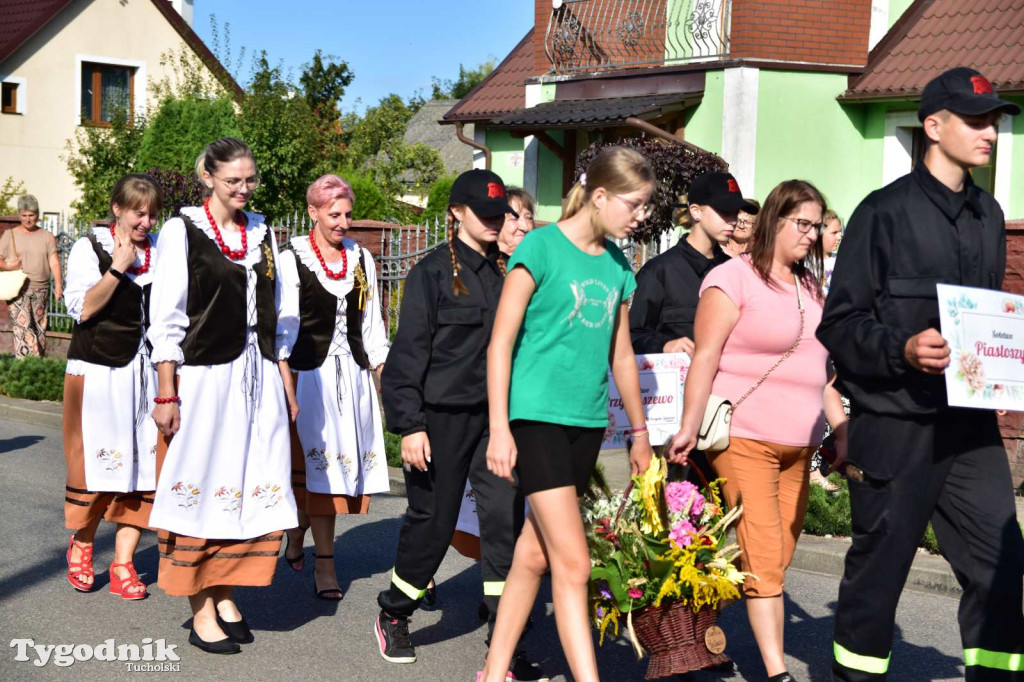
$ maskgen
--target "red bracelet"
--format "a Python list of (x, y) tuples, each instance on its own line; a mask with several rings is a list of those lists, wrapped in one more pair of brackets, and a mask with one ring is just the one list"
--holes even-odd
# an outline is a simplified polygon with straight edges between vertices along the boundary
[(170, 397), (158, 397), (154, 398), (154, 403), (158, 405), (173, 403), (180, 404), (180, 400), (179, 396), (175, 395)]

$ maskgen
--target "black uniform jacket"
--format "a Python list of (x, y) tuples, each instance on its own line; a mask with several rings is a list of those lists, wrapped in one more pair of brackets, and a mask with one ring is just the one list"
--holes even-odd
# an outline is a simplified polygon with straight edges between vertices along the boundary
[(713, 258), (709, 259), (690, 245), (685, 239), (681, 239), (675, 246), (646, 263), (637, 274), (637, 286), (629, 312), (630, 332), (634, 353), (662, 353), (667, 342), (683, 337), (693, 339), (695, 313), (699, 298), (699, 288), (706, 274), (714, 267), (729, 260), (730, 256), (715, 244)]
[(1003, 213), (994, 198), (973, 185), (968, 176), (963, 192), (955, 193), (939, 182), (921, 161), (910, 174), (869, 195), (853, 213), (843, 240), (817, 336), (830, 353), (836, 369), (839, 390), (850, 398), (854, 409), (885, 415), (906, 416), (931, 415), (947, 407), (944, 377), (927, 375), (908, 366), (904, 353), (906, 341), (913, 335), (930, 328), (940, 328), (936, 286), (940, 283), (995, 289), (1001, 288), (1006, 262), (1005, 227)]
[(449, 249), (445, 244), (426, 256), (410, 270), (404, 288), (399, 328), (382, 374), (382, 398), (388, 431), (405, 436), (426, 429), (425, 408), (481, 408), (487, 404), (486, 375), (486, 354), (503, 280), (498, 264), (499, 254), (496, 250), (486, 259), (456, 238), (455, 242), (462, 280), (470, 294), (457, 297), (452, 292), (453, 271)]

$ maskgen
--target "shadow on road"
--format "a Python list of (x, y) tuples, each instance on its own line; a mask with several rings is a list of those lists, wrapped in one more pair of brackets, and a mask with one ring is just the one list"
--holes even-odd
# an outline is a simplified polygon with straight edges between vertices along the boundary
[(44, 440), (44, 436), (38, 435), (23, 435), (5, 439), (0, 439), (0, 454), (3, 454), (29, 448)]

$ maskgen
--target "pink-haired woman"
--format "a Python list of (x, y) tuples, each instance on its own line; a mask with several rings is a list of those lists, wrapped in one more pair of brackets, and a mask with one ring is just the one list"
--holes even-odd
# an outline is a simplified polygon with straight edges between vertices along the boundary
[(379, 376), (390, 347), (376, 296), (376, 268), (371, 254), (345, 235), (351, 226), (354, 194), (349, 183), (335, 175), (323, 175), (307, 189), (308, 213), (313, 223), (309, 236), (292, 239), (291, 250), (281, 253), (279, 267), (283, 290), (279, 324), (279, 354), (297, 374), (298, 417), (292, 429), (292, 481), (299, 510), (300, 527), (289, 530), (285, 558), (294, 570), (303, 570), (302, 542), (305, 529), (312, 526), (315, 549), (314, 590), (320, 599), (340, 600), (343, 595), (336, 576), (333, 555), (336, 514), (367, 513), (370, 494), (389, 491), (384, 449), (383, 425), (372, 372)]

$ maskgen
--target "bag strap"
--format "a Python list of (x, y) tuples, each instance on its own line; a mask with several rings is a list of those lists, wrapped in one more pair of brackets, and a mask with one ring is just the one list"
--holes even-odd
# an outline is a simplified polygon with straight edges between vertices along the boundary
[(801, 294), (800, 277), (795, 277), (798, 306), (800, 317), (800, 327), (796, 339), (788, 350), (758, 379), (756, 383), (741, 396), (733, 405), (733, 411), (754, 392), (768, 377), (777, 368), (794, 353), (801, 341), (805, 327), (805, 312)]
[(16, 227), (9, 229), (11, 238), (11, 245), (14, 257), (17, 258), (18, 254), (17, 248), (15, 240), (15, 233)]

